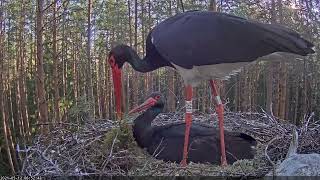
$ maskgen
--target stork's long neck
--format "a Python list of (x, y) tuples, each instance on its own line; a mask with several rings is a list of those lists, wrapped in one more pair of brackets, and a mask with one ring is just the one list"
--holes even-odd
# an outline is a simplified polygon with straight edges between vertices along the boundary
[(131, 48), (129, 48), (127, 54), (128, 52), (128, 57), (127, 61), (135, 70), (143, 73), (152, 71), (159, 68), (168, 65), (164, 63), (159, 63), (155, 61), (158, 59), (153, 59), (151, 60), (149, 56), (145, 56), (142, 60), (139, 56), (136, 51)]
[(149, 143), (152, 136), (151, 125), (152, 122), (156, 117), (162, 110), (163, 109), (155, 108), (151, 108), (147, 110), (142, 114), (140, 115), (134, 120), (133, 131), (133, 135), (137, 142), (139, 146), (143, 147), (141, 148), (148, 146)]

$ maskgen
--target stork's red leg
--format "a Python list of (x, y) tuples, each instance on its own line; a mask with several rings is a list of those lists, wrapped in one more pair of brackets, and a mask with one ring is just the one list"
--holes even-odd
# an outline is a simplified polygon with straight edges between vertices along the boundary
[(226, 156), (225, 146), (224, 135), (224, 110), (223, 105), (217, 90), (216, 83), (214, 80), (210, 80), (210, 83), (213, 97), (215, 98), (216, 104), (216, 111), (218, 115), (219, 123), (220, 139), (221, 157), (221, 166), (225, 166), (227, 165)]
[(185, 102), (186, 106), (185, 121), (186, 125), (185, 134), (184, 145), (183, 154), (183, 158), (181, 162), (181, 164), (184, 168), (187, 164), (188, 150), (189, 138), (190, 130), (192, 119), (192, 92), (193, 90), (191, 85), (187, 85), (186, 88), (186, 100)]

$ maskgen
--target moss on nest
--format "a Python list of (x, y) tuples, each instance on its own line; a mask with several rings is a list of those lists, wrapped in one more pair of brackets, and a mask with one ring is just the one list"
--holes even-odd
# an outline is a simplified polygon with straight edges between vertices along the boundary
[[(226, 128), (239, 131), (246, 132), (254, 137), (259, 141), (255, 158), (251, 160), (240, 160), (226, 167), (221, 167), (217, 165), (190, 163), (185, 169), (176, 163), (170, 163), (155, 159), (144, 150), (138, 147), (132, 135), (132, 126), (124, 121), (120, 123), (108, 120), (86, 120), (84, 124), (78, 124), (77, 131), (72, 131), (68, 125), (55, 127), (48, 135), (35, 138), (34, 143), (29, 149), (27, 153), (28, 155), (22, 170), (22, 175), (27, 175), (31, 176), (38, 175), (44, 176), (49, 175), (53, 176), (66, 175), (116, 175), (125, 176), (129, 175), (164, 176), (183, 176), (187, 175), (196, 176), (236, 176), (240, 177), (247, 176), (263, 176), (269, 172), (272, 167), (265, 157), (265, 148), (271, 159), (275, 162), (285, 155), (287, 151), (286, 146), (276, 146), (279, 144), (285, 144), (290, 136), (290, 127), (285, 124), (281, 124), (277, 121), (270, 121), (265, 115), (228, 113), (225, 118), (226, 124)], [(315, 142), (319, 138), (319, 131), (315, 128), (309, 127), (307, 131), (303, 133), (301, 140), (311, 135)], [(161, 114), (154, 122), (160, 124), (172, 123), (171, 118), (172, 114)], [(310, 148), (311, 141), (305, 141), (300, 148), (304, 151), (320, 152), (318, 146)], [(267, 149), (266, 147), (271, 138), (280, 133), (279, 141), (274, 141)], [(205, 117), (195, 118), (195, 122), (199, 119), (206, 121)], [(73, 122), (72, 127), (76, 126)], [(209, 121), (215, 123), (217, 121)], [(183, 121), (183, 114), (181, 118)]]
[(132, 128), (128, 123), (124, 123), (123, 120), (118, 127), (112, 129), (106, 133), (103, 139), (103, 145), (105, 149), (110, 149), (112, 146), (113, 144), (113, 148), (116, 150), (123, 149), (133, 150), (136, 145), (134, 138), (132, 134)]

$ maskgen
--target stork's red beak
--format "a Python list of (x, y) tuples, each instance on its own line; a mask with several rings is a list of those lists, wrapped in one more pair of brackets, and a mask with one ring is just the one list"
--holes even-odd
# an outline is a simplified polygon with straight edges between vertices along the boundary
[(130, 114), (142, 111), (147, 109), (155, 105), (157, 101), (157, 100), (151, 97), (149, 98), (143, 103), (137, 107), (131, 110), (129, 113)]
[(114, 87), (115, 101), (116, 107), (117, 119), (120, 120), (122, 119), (122, 111), (121, 107), (122, 99), (122, 85), (121, 74), (121, 70), (115, 62), (115, 59), (113, 55), (111, 55), (108, 60), (111, 66), (112, 70), (112, 75)]

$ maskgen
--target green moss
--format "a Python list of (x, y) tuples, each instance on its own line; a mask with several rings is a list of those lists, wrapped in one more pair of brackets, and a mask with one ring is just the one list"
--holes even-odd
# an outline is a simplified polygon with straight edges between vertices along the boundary
[(109, 149), (113, 146), (111, 145), (114, 144), (113, 147), (115, 150), (124, 149), (133, 150), (136, 146), (135, 140), (134, 140), (132, 132), (132, 127), (128, 124), (125, 122), (121, 122), (118, 128), (114, 128), (107, 132), (103, 140), (103, 145), (104, 143), (105, 148)]
[(94, 106), (92, 102), (88, 101), (85, 96), (81, 96), (77, 101), (77, 103), (72, 106), (68, 111), (69, 118), (68, 119), (69, 122), (75, 123), (83, 125), (86, 122), (84, 121), (90, 120), (92, 119), (91, 115), (93, 114), (93, 110)]
[(3, 149), (1, 145), (0, 147), (0, 176), (3, 176), (10, 175), (10, 169), (8, 164), (5, 163), (9, 161), (8, 160), (6, 152), (4, 148)]
[(239, 160), (237, 161), (232, 165), (228, 167), (228, 173), (232, 174), (243, 175), (247, 176), (251, 174), (256, 168), (254, 163), (253, 160)]

